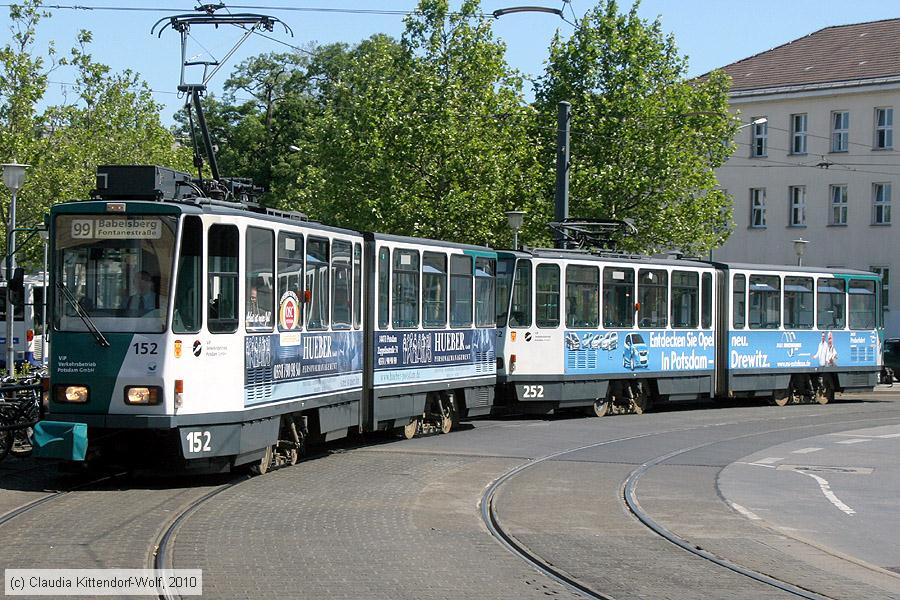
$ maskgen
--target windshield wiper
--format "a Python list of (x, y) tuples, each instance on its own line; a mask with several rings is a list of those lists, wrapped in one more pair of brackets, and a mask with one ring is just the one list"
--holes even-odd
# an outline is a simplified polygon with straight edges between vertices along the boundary
[(96, 326), (91, 318), (80, 304), (69, 289), (62, 282), (56, 282), (57, 287), (62, 291), (64, 296), (88, 329), (92, 333), (96, 340), (101, 346), (106, 347), (110, 346), (109, 342)]

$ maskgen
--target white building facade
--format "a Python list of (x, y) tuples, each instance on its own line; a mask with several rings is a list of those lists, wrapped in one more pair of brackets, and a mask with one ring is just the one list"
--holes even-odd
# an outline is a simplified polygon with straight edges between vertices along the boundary
[[(841, 38), (865, 39), (867, 27), (889, 25), (898, 35), (893, 45), (900, 46), (900, 20), (825, 29), (793, 43), (724, 68), (734, 79), (730, 105), (746, 125), (738, 131), (734, 156), (716, 172), (720, 185), (733, 199), (734, 228), (727, 243), (712, 253), (715, 260), (775, 264), (797, 264), (796, 240), (804, 239), (802, 263), (809, 266), (871, 270), (883, 275), (886, 336), (900, 338), (900, 292), (893, 283), (900, 274), (900, 212), (893, 206), (900, 201), (900, 153), (895, 151), (894, 110), (900, 110), (900, 63), (877, 68), (894, 70), (894, 74), (880, 73), (878, 77), (846, 78), (853, 61), (865, 63), (866, 53), (852, 55), (836, 67), (821, 57), (823, 42), (813, 38), (827, 31), (826, 44), (840, 44)], [(809, 70), (824, 81), (810, 81)], [(782, 70), (769, 76), (766, 71), (782, 66)], [(752, 80), (751, 88), (739, 79)]]

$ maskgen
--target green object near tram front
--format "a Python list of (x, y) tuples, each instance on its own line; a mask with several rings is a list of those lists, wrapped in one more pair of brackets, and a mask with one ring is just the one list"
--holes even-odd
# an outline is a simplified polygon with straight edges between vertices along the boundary
[(82, 423), (76, 423), (49, 421), (42, 421), (35, 424), (33, 436), (33, 456), (41, 458), (49, 458), (80, 461), (84, 461), (88, 442), (87, 425)]

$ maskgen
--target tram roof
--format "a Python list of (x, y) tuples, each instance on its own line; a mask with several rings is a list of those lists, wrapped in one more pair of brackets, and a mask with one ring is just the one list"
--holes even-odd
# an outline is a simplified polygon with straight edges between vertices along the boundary
[(821, 267), (789, 265), (777, 265), (731, 262), (713, 262), (712, 264), (720, 268), (731, 270), (760, 271), (776, 271), (796, 273), (824, 274), (843, 275), (855, 275), (862, 276), (877, 277), (877, 275), (868, 271), (838, 267)]
[(575, 249), (530, 248), (526, 250), (498, 250), (498, 253), (515, 256), (519, 258), (543, 258), (566, 259), (588, 260), (608, 262), (619, 262), (647, 265), (687, 266), (702, 268), (711, 268), (711, 263), (687, 258), (678, 258), (667, 256), (655, 256), (620, 254), (612, 252), (598, 253)]
[(494, 249), (484, 246), (437, 240), (426, 238), (421, 238), (374, 232), (367, 232), (365, 235), (369, 238), (376, 240), (425, 245), (459, 249), (492, 254), (496, 252)]

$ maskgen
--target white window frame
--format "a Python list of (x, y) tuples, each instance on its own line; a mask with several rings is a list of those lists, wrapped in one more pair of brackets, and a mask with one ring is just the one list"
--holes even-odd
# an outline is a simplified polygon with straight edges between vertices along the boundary
[[(766, 229), (766, 188), (750, 188), (750, 228), (761, 229)], [(757, 220), (757, 214), (759, 217)]]
[(767, 148), (768, 122), (764, 116), (754, 118), (751, 122), (751, 157), (767, 157)]
[(873, 183), (872, 188), (872, 204), (873, 208), (872, 215), (872, 225), (891, 225), (891, 204), (892, 184), (888, 182), (881, 183)]
[(889, 309), (890, 285), (890, 266), (870, 266), (869, 270), (881, 276), (882, 280), (882, 309)]
[(791, 154), (799, 155), (803, 155), (807, 154), (808, 113), (799, 113), (790, 115), (791, 139)]
[[(847, 152), (849, 149), (849, 137), (850, 115), (849, 111), (833, 111), (831, 114), (831, 152)], [(837, 121), (840, 117), (840, 122)]]
[(806, 186), (789, 186), (789, 226), (794, 227), (806, 227)]
[[(874, 134), (873, 148), (880, 150), (888, 150), (893, 148), (893, 140), (892, 136), (893, 124), (893, 107), (875, 107)], [(883, 124), (881, 117), (884, 117)]]
[(835, 226), (846, 226), (848, 221), (848, 187), (845, 183), (844, 184), (831, 185), (829, 189), (830, 203), (830, 220), (829, 224)]

